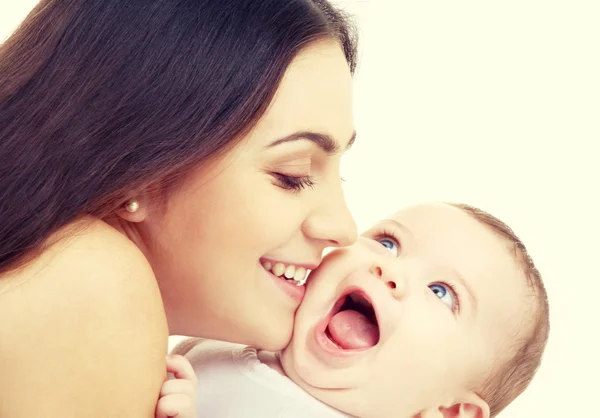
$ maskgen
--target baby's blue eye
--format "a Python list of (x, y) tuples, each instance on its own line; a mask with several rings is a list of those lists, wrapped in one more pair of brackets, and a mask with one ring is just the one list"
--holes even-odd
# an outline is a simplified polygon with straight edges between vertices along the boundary
[(381, 238), (377, 240), (377, 241), (391, 252), (395, 255), (393, 256), (398, 256), (399, 251), (398, 246), (398, 245), (394, 240), (387, 238)]
[(455, 299), (453, 292), (448, 285), (442, 284), (432, 284), (428, 286), (436, 296), (442, 300), (450, 309), (454, 309), (456, 304)]

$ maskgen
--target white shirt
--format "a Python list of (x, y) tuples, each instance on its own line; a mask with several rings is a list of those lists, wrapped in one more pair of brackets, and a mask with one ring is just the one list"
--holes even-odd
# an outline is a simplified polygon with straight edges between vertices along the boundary
[(289, 379), (260, 361), (257, 356), (257, 351), (250, 347), (214, 341), (197, 339), (183, 342), (173, 350), (173, 354), (182, 354), (190, 361), (198, 378), (197, 408), (198, 418), (344, 418), (348, 416), (319, 401), (307, 393)]

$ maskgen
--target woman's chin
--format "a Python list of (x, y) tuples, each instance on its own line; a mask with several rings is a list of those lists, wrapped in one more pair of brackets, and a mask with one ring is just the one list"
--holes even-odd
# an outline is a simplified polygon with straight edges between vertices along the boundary
[[(292, 336), (291, 327), (290, 323), (290, 331), (286, 332), (280, 324), (281, 332), (273, 332), (257, 333), (254, 341), (248, 344), (255, 348), (264, 350), (268, 351), (277, 352), (282, 350), (286, 348), (290, 341)], [(272, 329), (276, 328), (275, 326), (270, 328)]]

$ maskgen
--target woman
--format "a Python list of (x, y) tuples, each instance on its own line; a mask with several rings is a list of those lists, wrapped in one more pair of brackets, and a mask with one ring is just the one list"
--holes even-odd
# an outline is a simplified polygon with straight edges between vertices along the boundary
[(351, 244), (355, 239), (355, 225), (345, 205), (339, 178), (340, 157), (354, 139), (351, 97), (351, 74), (355, 66), (355, 43), (345, 19), (324, 0), (165, 0), (143, 1), (97, 0), (42, 1), (0, 50), (0, 318), (0, 416), (152, 417), (164, 374), (167, 333), (224, 339), (273, 350), (283, 347), (290, 338), (294, 313), (304, 289), (282, 277), (283, 271), (297, 279), (319, 263), (323, 248)]

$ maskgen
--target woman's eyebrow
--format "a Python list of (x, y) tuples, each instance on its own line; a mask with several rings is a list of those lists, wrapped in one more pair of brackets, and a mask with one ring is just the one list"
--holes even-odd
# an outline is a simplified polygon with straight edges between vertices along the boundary
[[(278, 139), (267, 145), (267, 148), (271, 148), (284, 143), (301, 140), (308, 140), (314, 143), (325, 152), (328, 154), (335, 154), (340, 152), (340, 147), (338, 142), (330, 136), (326, 134), (306, 131), (291, 134), (282, 138)], [(356, 131), (354, 131), (345, 150), (349, 150), (354, 143), (356, 136)]]

